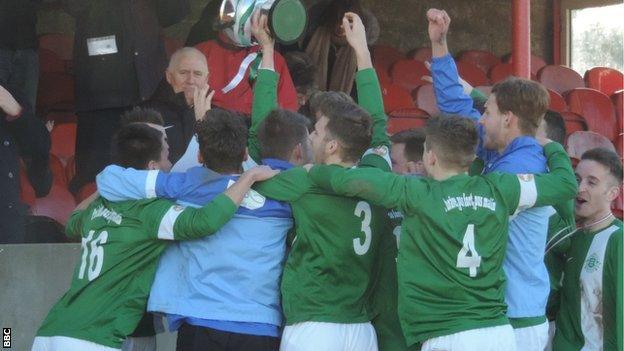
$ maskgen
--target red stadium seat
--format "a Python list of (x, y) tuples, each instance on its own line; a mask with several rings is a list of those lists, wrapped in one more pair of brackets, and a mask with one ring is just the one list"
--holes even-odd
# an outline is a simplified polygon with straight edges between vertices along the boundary
[(400, 52), (395, 48), (387, 45), (373, 45), (372, 56), (374, 66), (382, 70), (385, 70), (386, 73), (389, 72), (390, 67), (397, 61), (407, 58)]
[(391, 79), (387, 69), (386, 69), (382, 66), (377, 66), (379, 65), (374, 64), (374, 68), (377, 74), (380, 83), (383, 84), (387, 84), (391, 83)]
[(462, 61), (456, 63), (459, 75), (466, 81), (473, 86), (484, 86), (489, 85), (489, 81), (485, 73), (477, 66), (470, 62), (460, 62)]
[(401, 86), (393, 84), (382, 84), (381, 90), (382, 92), (382, 96), (386, 113), (389, 113), (395, 110), (406, 108), (414, 108), (415, 106), (414, 102), (408, 90), (407, 90)]
[(462, 52), (458, 55), (457, 62), (466, 62), (474, 64), (486, 74), (490, 71), (490, 69), (501, 62), (499, 58), (492, 53), (488, 51), (478, 50), (468, 50)]
[(394, 63), (390, 71), (390, 76), (394, 84), (398, 84), (411, 91), (415, 88), (429, 83), (422, 80), (422, 76), (428, 76), (431, 74), (423, 62), (409, 59), (403, 59)]
[(550, 102), (549, 109), (554, 111), (561, 112), (565, 111), (568, 109), (567, 104), (564, 98), (558, 93), (550, 89), (547, 89), (550, 96)]
[(590, 131), (596, 132), (606, 137), (610, 140), (614, 140), (618, 133), (618, 128), (614, 109), (609, 97), (596, 90), (587, 88), (577, 88), (568, 92), (565, 96), (570, 111), (580, 114), (584, 117)]
[(73, 35), (64, 34), (58, 33), (53, 33), (49, 34), (44, 34), (39, 36), (39, 48), (50, 50), (54, 52), (62, 59), (66, 61), (71, 61), (73, 58), (73, 52), (74, 40)]
[(586, 86), (600, 91), (606, 95), (610, 96), (617, 91), (624, 89), (624, 74), (617, 70), (606, 67), (595, 67), (585, 72), (584, 78)]
[(75, 99), (74, 88), (74, 79), (71, 75), (63, 73), (45, 73), (40, 75), (38, 87), (37, 106), (44, 109), (49, 109), (61, 105), (73, 107)]
[(424, 62), (427, 61), (431, 62), (432, 56), (432, 51), (430, 47), (421, 47), (423, 48), (412, 49), (412, 50), (408, 52), (407, 57), (411, 59), (420, 61)]
[(388, 133), (393, 134), (407, 129), (414, 128), (423, 127), (429, 117), (428, 113), (418, 108), (411, 108), (409, 109), (402, 109), (394, 111), (389, 115), (388, 124)]
[(513, 75), (513, 65), (505, 63), (501, 63), (496, 65), (491, 68), (488, 75), (492, 84), (495, 84), (506, 79), (508, 77)]
[[(531, 55), (531, 60), (530, 58), (531, 66), (531, 75), (536, 76), (539, 71), (542, 67), (546, 66), (546, 63), (543, 58), (540, 57), (535, 55)], [(511, 54), (507, 54), (502, 57), (502, 62), (505, 63), (511, 63), (513, 62)]]
[(620, 193), (618, 197), (614, 201), (612, 205), (612, 210), (614, 214), (618, 219), (622, 220), (624, 216), (624, 184), (622, 184), (620, 188)]
[(583, 117), (575, 113), (567, 111), (562, 111), (564, 112), (560, 112), (564, 120), (565, 125), (566, 129), (566, 138), (573, 133), (579, 131), (587, 131), (587, 125)]
[(44, 121), (54, 121), (55, 125), (59, 125), (65, 123), (77, 123), (77, 116), (73, 111), (61, 109), (51, 109), (53, 110), (46, 111), (44, 115)]
[(571, 158), (579, 159), (580, 161), (582, 155), (588, 150), (599, 147), (608, 149), (616, 152), (615, 148), (610, 140), (599, 134), (589, 131), (580, 131), (572, 133), (568, 138), (567, 141), (566, 151)]
[(585, 84), (581, 76), (575, 71), (568, 67), (557, 65), (546, 65), (537, 73), (537, 80), (546, 87), (560, 94), (564, 93), (575, 88), (581, 88), (585, 86)]
[(616, 118), (620, 133), (624, 132), (624, 90), (621, 90), (616, 92), (611, 96), (612, 102), (615, 108)]
[(431, 116), (435, 116), (440, 114), (438, 107), (433, 87), (430, 83), (429, 85), (424, 85), (416, 89), (412, 92), (412, 96), (415, 102), (417, 107), (427, 112)]
[(76, 195), (76, 202), (79, 203), (83, 201), (83, 200), (87, 198), (95, 192), (97, 191), (97, 187), (96, 183), (92, 182), (86, 184), (80, 189)]
[(67, 187), (67, 182), (65, 168), (63, 164), (59, 158), (53, 154), (49, 154), (49, 167), (53, 176), (53, 183), (63, 186)]
[(53, 51), (47, 49), (39, 48), (39, 68), (41, 73), (65, 73), (67, 69), (66, 61), (65, 61)]
[(69, 217), (76, 206), (75, 200), (69, 191), (62, 186), (57, 184), (53, 184), (49, 194), (45, 197), (36, 199), (35, 202), (31, 208), (31, 213), (34, 215), (49, 217), (64, 225), (65, 225)]
[(66, 164), (69, 158), (75, 154), (76, 128), (76, 123), (65, 123), (63, 124), (56, 125), (50, 134), (51, 142), (51, 153), (58, 157), (62, 162)]
[(71, 156), (67, 161), (66, 165), (65, 166), (65, 177), (69, 185), (75, 174), (76, 170), (75, 169), (75, 156)]
[(163, 40), (164, 40), (164, 44), (166, 53), (168, 58), (170, 58), (174, 52), (183, 47), (184, 47), (184, 42), (178, 39), (165, 36)]
[(614, 141), (614, 145), (618, 154), (622, 160), (623, 158), (624, 160), (624, 134), (620, 134)]

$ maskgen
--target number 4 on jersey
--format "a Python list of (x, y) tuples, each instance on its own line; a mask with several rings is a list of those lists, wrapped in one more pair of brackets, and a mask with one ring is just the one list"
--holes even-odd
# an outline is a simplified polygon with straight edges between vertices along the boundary
[[(457, 259), (456, 268), (469, 268), (469, 277), (475, 277), (477, 273), (477, 269), (480, 265), (481, 261), (481, 257), (476, 250), (475, 245), (474, 226), (473, 224), (469, 224), (464, 235), (463, 240), (463, 246), (457, 255)], [(470, 252), (470, 256), (468, 255)]]

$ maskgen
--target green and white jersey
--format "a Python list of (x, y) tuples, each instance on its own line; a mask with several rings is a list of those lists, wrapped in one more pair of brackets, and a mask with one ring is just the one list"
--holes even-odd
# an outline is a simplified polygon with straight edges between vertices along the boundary
[(67, 224), (68, 236), (82, 236), (82, 246), (79, 260), (74, 272), (70, 288), (51, 309), (38, 332), (37, 336), (65, 336), (89, 341), (110, 347), (119, 348), (126, 337), (134, 331), (143, 315), (159, 258), (170, 240), (193, 239), (213, 233), (229, 220), (236, 210), (234, 203), (225, 195), (220, 195), (202, 209), (186, 209), (169, 201), (156, 199), (113, 203), (98, 197), (86, 210), (74, 212)]
[(476, 177), (460, 174), (442, 181), (423, 178), (406, 177), (371, 169), (342, 169), (330, 166), (314, 166), (308, 175), (322, 188), (331, 189), (342, 195), (354, 196), (387, 208), (398, 208), (404, 216), (397, 264), (399, 293), (399, 317), (408, 346), (435, 337), (472, 329), (490, 327), (509, 323), (505, 314), (504, 291), (505, 275), (502, 267), (508, 231), (509, 216), (519, 210), (533, 206), (551, 205), (575, 197), (577, 187), (568, 156), (560, 145), (552, 143), (544, 148), (549, 157), (551, 173), (546, 175), (515, 175), (494, 173)]
[(553, 346), (556, 351), (599, 350), (622, 350), (622, 313), (623, 307), (622, 284), (623, 234), (621, 221), (615, 220), (607, 227), (596, 232), (580, 231), (573, 236), (566, 257), (560, 308), (556, 321), (556, 332)]

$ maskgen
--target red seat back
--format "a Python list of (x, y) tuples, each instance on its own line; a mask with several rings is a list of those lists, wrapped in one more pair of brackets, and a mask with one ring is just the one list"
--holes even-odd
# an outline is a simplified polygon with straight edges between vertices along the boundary
[(63, 59), (54, 52), (48, 49), (40, 48), (39, 51), (39, 65), (40, 73), (65, 73), (67, 68), (66, 63)]
[(372, 49), (372, 57), (375, 67), (385, 71), (387, 73), (392, 65), (397, 61), (407, 58), (400, 52), (395, 48), (391, 46), (385, 45), (375, 45)]
[(490, 80), (493, 85), (504, 80), (508, 77), (513, 75), (513, 65), (505, 63), (501, 63), (496, 65), (491, 68), (488, 75)]
[(422, 77), (430, 75), (430, 73), (423, 62), (409, 59), (403, 59), (394, 63), (390, 71), (390, 76), (394, 84), (398, 84), (411, 91), (415, 88), (429, 83), (422, 80)]
[(57, 184), (53, 184), (49, 194), (45, 197), (36, 199), (31, 209), (32, 215), (46, 216), (52, 218), (61, 224), (65, 225), (76, 205), (74, 198), (65, 187)]
[(413, 97), (417, 107), (427, 112), (431, 116), (435, 116), (440, 114), (440, 110), (438, 109), (437, 102), (434, 91), (433, 87), (430, 83), (429, 85), (424, 85), (418, 88), (412, 92), (412, 97)]
[(621, 159), (624, 159), (624, 134), (621, 134), (615, 139), (614, 144), (616, 150)]
[(587, 151), (594, 148), (605, 148), (616, 152), (615, 148), (610, 140), (599, 134), (589, 131), (579, 131), (574, 133), (573, 133), (568, 137), (566, 150), (569, 156), (580, 160), (582, 155)]
[[(544, 59), (538, 56), (532, 54), (531, 57), (530, 61), (531, 65), (531, 75), (536, 76), (539, 71), (542, 67), (546, 66), (546, 63)], [(511, 53), (502, 57), (502, 62), (507, 63), (513, 63), (513, 61)]]
[(612, 102), (615, 108), (616, 119), (620, 133), (624, 132), (624, 120), (623, 116), (624, 112), (624, 89), (616, 92), (611, 96)]
[(580, 114), (584, 117), (589, 129), (606, 137), (610, 140), (614, 140), (618, 133), (618, 129), (614, 109), (609, 97), (596, 90), (587, 88), (577, 88), (568, 92), (565, 96), (570, 111)]
[(432, 51), (430, 47), (421, 47), (423, 48), (418, 48), (410, 50), (407, 55), (408, 58), (424, 62), (427, 61), (431, 62), (432, 56)]
[(62, 124), (56, 125), (50, 134), (51, 142), (51, 153), (58, 157), (62, 161), (66, 163), (69, 158), (75, 154), (76, 128), (76, 123), (64, 123)]
[(499, 58), (495, 55), (489, 51), (477, 50), (469, 50), (459, 53), (457, 61), (460, 62), (466, 62), (471, 63), (475, 65), (486, 74), (490, 71), (490, 69), (501, 62)]
[(587, 125), (583, 117), (575, 113), (567, 111), (562, 111), (564, 112), (560, 112), (564, 120), (565, 125), (566, 129), (566, 138), (575, 132), (580, 131), (587, 131)]
[(388, 131), (391, 135), (407, 129), (422, 127), (424, 126), (429, 116), (426, 112), (420, 109), (416, 108), (410, 109), (403, 109), (394, 111), (389, 115), (388, 124)]
[(549, 109), (554, 111), (561, 112), (568, 110), (567, 104), (564, 98), (558, 93), (550, 89), (547, 89), (550, 96), (550, 100)]
[(459, 75), (466, 81), (473, 86), (484, 86), (489, 85), (489, 81), (485, 73), (479, 68), (471, 62), (460, 62), (462, 61), (456, 63)]
[(406, 108), (415, 108), (414, 102), (408, 90), (407, 90), (401, 86), (394, 84), (382, 84), (382, 96), (386, 113), (389, 113), (395, 110)]
[(74, 40), (73, 35), (58, 33), (52, 33), (48, 34), (43, 34), (39, 36), (39, 48), (50, 50), (54, 52), (62, 59), (66, 61), (71, 61), (73, 58), (73, 52)]
[(581, 76), (575, 71), (568, 67), (557, 65), (546, 65), (538, 72), (537, 77), (538, 81), (548, 88), (551, 89), (560, 94), (576, 88), (584, 87), (585, 85)]
[(609, 97), (616, 91), (624, 89), (624, 74), (617, 70), (606, 67), (595, 67), (586, 71), (584, 78), (587, 87), (595, 89), (600, 91)]
[(42, 73), (39, 78), (37, 98), (37, 106), (47, 110), (57, 105), (68, 105), (73, 106), (75, 100), (74, 87), (74, 77), (65, 73)]

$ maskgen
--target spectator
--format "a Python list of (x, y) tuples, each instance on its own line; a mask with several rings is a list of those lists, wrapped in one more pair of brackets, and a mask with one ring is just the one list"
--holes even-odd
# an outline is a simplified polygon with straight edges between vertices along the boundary
[(391, 152), (392, 169), (394, 173), (405, 175), (411, 175), (424, 176), (425, 172), (424, 165), (422, 160), (425, 137), (423, 130), (419, 128), (415, 128), (402, 131), (391, 136), (392, 147)]
[(536, 136), (537, 138), (544, 137), (550, 139), (559, 143), (564, 146), (567, 133), (564, 120), (562, 116), (557, 111), (547, 110), (537, 131)]
[(24, 241), (24, 217), (26, 210), (25, 205), (20, 202), (20, 191), (19, 154), (23, 158), (26, 164), (29, 178), (37, 196), (41, 197), (47, 195), (52, 185), (52, 176), (48, 167), (50, 144), (49, 134), (41, 121), (32, 115), (32, 110), (22, 107), (7, 90), (0, 86), (0, 161), (0, 211), (0, 243), (19, 243)]
[(285, 59), (295, 87), (297, 94), (298, 107), (300, 113), (309, 112), (308, 101), (312, 93), (316, 90), (315, 80), (316, 68), (309, 55), (304, 52), (298, 51), (293, 51), (285, 54)]
[(145, 105), (158, 111), (162, 115), (170, 148), (169, 160), (174, 163), (180, 159), (193, 135), (196, 119), (202, 118), (211, 106), (212, 92), (208, 93), (208, 78), (209, 72), (205, 56), (197, 49), (190, 47), (186, 47), (178, 50), (172, 55), (163, 80), (152, 98)]
[(373, 45), (379, 35), (379, 24), (372, 13), (363, 10), (358, 0), (333, 0), (325, 9), (320, 17), (320, 26), (315, 30), (305, 48), (305, 52), (309, 54), (316, 68), (316, 86), (323, 91), (341, 91), (351, 95), (357, 69), (355, 53), (346, 41), (344, 29), (342, 27), (342, 17), (347, 12), (353, 12), (361, 15), (365, 25), (368, 45)]
[[(205, 54), (211, 71), (209, 78), (209, 85), (216, 91), (212, 102), (215, 106), (247, 114), (251, 113), (253, 96), (252, 87), (257, 69), (260, 63), (262, 51), (259, 45), (246, 47), (229, 37), (227, 31), (223, 30), (218, 33), (217, 39), (201, 42), (195, 47)], [(298, 107), (296, 92), (284, 58), (278, 53), (274, 51), (275, 71), (279, 74), (278, 91), (278, 103), (279, 107), (295, 111)]]
[(156, 2), (145, 0), (115, 2), (92, 0), (63, 0), (64, 7), (76, 20), (74, 52), (74, 65), (76, 77), (76, 107), (78, 122), (76, 145), (76, 175), (70, 185), (70, 190), (75, 193), (85, 184), (94, 180), (95, 176), (110, 160), (110, 152), (109, 147), (113, 133), (118, 128), (120, 115), (132, 107), (151, 98), (161, 80), (167, 64), (160, 28), (174, 24), (187, 15), (189, 8), (188, 0), (162, 0)]

